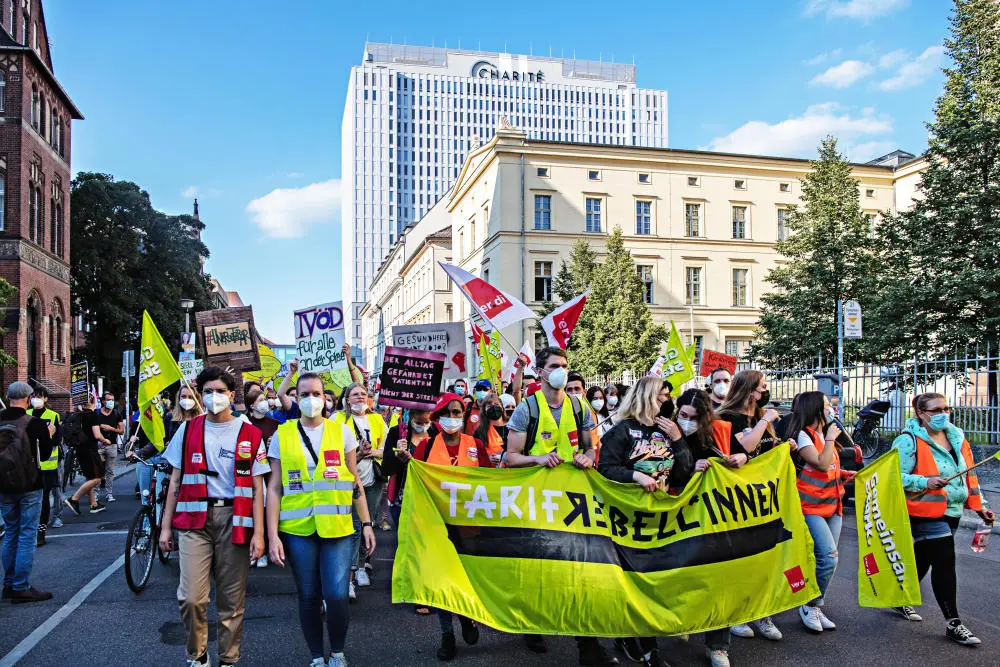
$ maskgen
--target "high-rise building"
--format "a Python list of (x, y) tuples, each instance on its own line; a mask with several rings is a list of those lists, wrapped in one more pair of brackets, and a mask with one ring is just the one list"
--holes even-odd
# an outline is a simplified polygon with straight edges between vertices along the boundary
[(667, 148), (667, 92), (637, 88), (635, 65), (524, 55), (370, 43), (365, 46), (362, 64), (351, 69), (342, 128), (342, 287), (348, 340), (357, 347), (361, 338), (360, 312), (366, 303), (368, 287), (385, 256), (403, 229), (420, 219), (457, 180), (467, 153), (492, 137), (502, 116), (524, 129), (531, 140)]
[(57, 410), (67, 409), (70, 374), (70, 243), (71, 121), (82, 119), (82, 115), (54, 75), (50, 42), (41, 0), (0, 1), (0, 276), (17, 289), (1, 310), (3, 334), (0, 344), (18, 363), (0, 370), (3, 387), (15, 380), (27, 380), (47, 387)]

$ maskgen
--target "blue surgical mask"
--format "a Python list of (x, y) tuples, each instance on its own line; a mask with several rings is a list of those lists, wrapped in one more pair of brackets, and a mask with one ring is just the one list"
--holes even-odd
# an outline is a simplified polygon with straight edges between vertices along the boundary
[(948, 413), (940, 413), (942, 414), (933, 415), (928, 421), (930, 428), (936, 431), (943, 431), (950, 425), (950, 419)]
[(456, 386), (455, 389), (455, 393), (460, 396), (464, 396), (466, 392), (466, 388), (463, 386)]
[(489, 392), (480, 390), (475, 392), (475, 397), (477, 401), (481, 401), (485, 399), (487, 397), (488, 393)]
[(412, 423), (411, 425), (414, 432), (419, 433), (423, 433), (427, 431), (429, 427), (429, 424)]

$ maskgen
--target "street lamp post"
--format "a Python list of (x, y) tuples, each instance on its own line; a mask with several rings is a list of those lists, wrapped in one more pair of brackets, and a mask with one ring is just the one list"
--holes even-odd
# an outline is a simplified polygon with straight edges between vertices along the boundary
[(193, 300), (189, 299), (181, 299), (181, 306), (185, 312), (185, 332), (190, 332), (190, 312), (194, 305)]

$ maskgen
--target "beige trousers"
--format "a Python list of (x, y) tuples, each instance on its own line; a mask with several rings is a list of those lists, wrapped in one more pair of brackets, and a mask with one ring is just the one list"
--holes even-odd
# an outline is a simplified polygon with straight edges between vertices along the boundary
[(236, 545), (231, 542), (233, 507), (209, 507), (204, 529), (179, 531), (180, 581), (177, 593), (178, 602), (187, 637), (186, 648), (188, 659), (198, 659), (207, 652), (208, 634), (208, 608), (211, 587), (210, 576), (214, 570), (216, 590), (217, 632), (220, 663), (235, 664), (240, 659), (249, 559), (249, 545)]

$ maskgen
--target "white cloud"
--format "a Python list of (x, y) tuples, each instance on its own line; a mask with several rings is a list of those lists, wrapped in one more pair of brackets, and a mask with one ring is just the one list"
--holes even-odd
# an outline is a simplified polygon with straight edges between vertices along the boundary
[(934, 72), (940, 68), (945, 51), (944, 46), (933, 46), (924, 50), (916, 59), (903, 62), (900, 66), (895, 76), (879, 82), (877, 88), (883, 91), (890, 92), (918, 86), (925, 82)]
[(829, 134), (839, 139), (843, 150), (852, 145), (861, 145), (862, 140), (872, 142), (880, 135), (884, 135), (892, 131), (893, 121), (889, 116), (863, 112), (858, 116), (834, 102), (809, 106), (804, 113), (773, 124), (762, 121), (749, 121), (729, 134), (712, 139), (708, 149), (716, 151), (779, 156), (813, 157), (821, 139)]
[(841, 18), (856, 19), (866, 21), (876, 17), (885, 15), (902, 8), (909, 4), (909, 0), (808, 0), (803, 15), (810, 16), (822, 13), (828, 18)]
[(870, 64), (857, 60), (848, 60), (829, 68), (812, 79), (810, 83), (814, 85), (822, 85), (840, 89), (849, 87), (859, 80), (871, 74), (875, 70)]
[(305, 175), (301, 172), (299, 172), (293, 171), (286, 174), (286, 177), (292, 179), (302, 178)]
[(251, 216), (251, 220), (270, 238), (297, 238), (303, 236), (311, 225), (335, 223), (340, 221), (341, 199), (341, 182), (338, 178), (312, 184), (299, 188), (278, 188), (263, 196), (253, 200), (247, 205), (246, 210)]
[(807, 60), (803, 61), (803, 64), (810, 66), (815, 66), (820, 65), (840, 56), (842, 52), (841, 47), (828, 52), (821, 53)]
[(182, 197), (189, 199), (192, 198), (197, 197), (199, 193), (198, 187), (194, 185), (189, 185), (182, 193)]
[(907, 60), (908, 54), (905, 49), (898, 49), (882, 55), (877, 66), (884, 69), (893, 67)]

